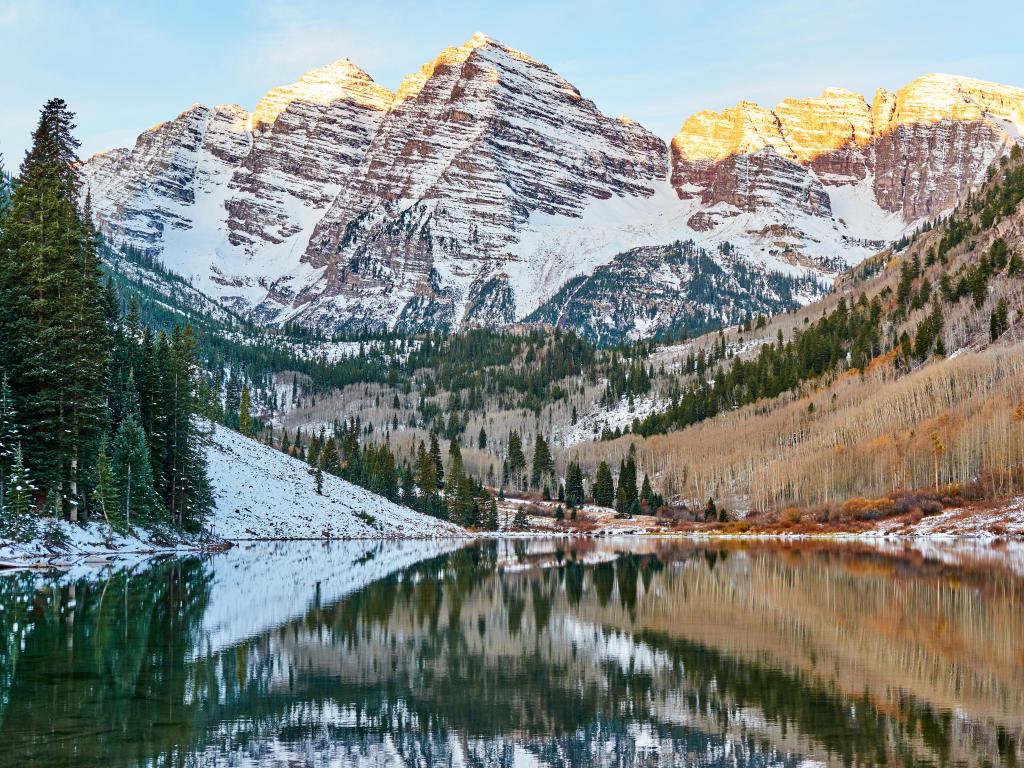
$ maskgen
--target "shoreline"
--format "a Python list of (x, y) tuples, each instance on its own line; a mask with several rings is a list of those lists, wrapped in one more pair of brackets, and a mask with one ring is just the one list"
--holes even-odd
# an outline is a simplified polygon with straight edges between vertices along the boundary
[(10, 545), (0, 547), (0, 574), (29, 570), (34, 571), (68, 570), (81, 566), (99, 568), (139, 563), (156, 557), (193, 554), (220, 554), (238, 546), (261, 543), (370, 541), (375, 542), (464, 540), (468, 543), (478, 540), (515, 540), (562, 539), (597, 540), (620, 539), (686, 541), (698, 543), (741, 542), (782, 543), (814, 542), (828, 544), (912, 544), (917, 543), (958, 544), (996, 548), (1008, 544), (1024, 544), (1024, 535), (1017, 533), (994, 535), (877, 531), (852, 532), (846, 531), (786, 533), (782, 532), (652, 531), (609, 530), (595, 531), (564, 531), (546, 530), (467, 531), (465, 535), (356, 536), (338, 537), (269, 537), (223, 540), (216, 542), (181, 543), (170, 546), (155, 546), (140, 539), (137, 546), (120, 548), (94, 548), (74, 550), (38, 549), (39, 542), (33, 542), (34, 550), (19, 557)]

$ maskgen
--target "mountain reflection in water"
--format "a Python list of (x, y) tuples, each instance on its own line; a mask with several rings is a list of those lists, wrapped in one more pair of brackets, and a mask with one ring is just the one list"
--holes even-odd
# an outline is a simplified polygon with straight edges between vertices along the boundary
[(167, 559), (131, 569), (48, 575), (21, 573), (0, 575), (0, 766), (342, 766), (925, 765), (1017, 765), (1024, 724), (1024, 582), (1019, 549), (942, 550), (810, 545), (705, 546), (666, 540), (579, 541), (535, 539), (495, 542), (297, 542), (240, 547), (216, 556)]

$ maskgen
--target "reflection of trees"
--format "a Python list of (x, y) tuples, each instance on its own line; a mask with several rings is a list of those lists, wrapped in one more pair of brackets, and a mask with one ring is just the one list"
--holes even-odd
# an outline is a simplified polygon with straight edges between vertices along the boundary
[(199, 703), (188, 695), (186, 678), (180, 673), (200, 623), (207, 595), (202, 563), (197, 559), (171, 561), (137, 573), (119, 571), (106, 580), (47, 586), (34, 591), (32, 581), (0, 579), (3, 626), (10, 638), (14, 623), (19, 624), (19, 653), (2, 659), (6, 680), (0, 723), (0, 743), (6, 758), (21, 766), (118, 765), (134, 763), (188, 740), (189, 721), (195, 714)]
[[(543, 554), (520, 542), (506, 550), (491, 542), (424, 561), (372, 583), (334, 604), (315, 603), (304, 616), (218, 653), (194, 658), (208, 588), (201, 561), (187, 560), (160, 564), (140, 574), (115, 574), (106, 582), (34, 590), (32, 576), (0, 579), (0, 627), (8, 641), (0, 647), (0, 742), (24, 765), (200, 764), (184, 757), (198, 749), (209, 756), (238, 751), (259, 759), (268, 744), (289, 745), (303, 755), (344, 748), (369, 757), (387, 741), (407, 764), (447, 764), (457, 749), (470, 765), (514, 765), (514, 743), (555, 766), (685, 763), (753, 765), (797, 762), (803, 752), (844, 765), (982, 762), (1011, 765), (1020, 734), (1012, 729), (966, 723), (918, 692), (889, 697), (876, 689), (851, 692), (809, 667), (780, 662), (780, 644), (811, 655), (826, 650), (812, 628), (821, 618), (819, 588), (836, 597), (857, 593), (877, 602), (897, 590), (863, 589), (868, 579), (895, 578), (884, 560), (815, 554), (729, 556), (725, 550), (672, 546), (619, 554), (589, 542), (586, 560), (571, 545)], [(738, 639), (695, 633), (699, 621), (767, 633)], [(1012, 680), (996, 680), (992, 689), (1013, 700)], [(790, 623), (772, 623), (778, 605), (784, 605)], [(984, 592), (980, 573), (970, 593)], [(858, 605), (851, 621), (871, 612)]]

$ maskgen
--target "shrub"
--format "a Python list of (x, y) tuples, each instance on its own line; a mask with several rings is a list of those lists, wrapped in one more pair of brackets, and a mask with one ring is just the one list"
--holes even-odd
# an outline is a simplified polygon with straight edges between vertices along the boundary
[(868, 499), (861, 497), (854, 497), (844, 502), (841, 508), (841, 514), (843, 518), (862, 520), (872, 520), (893, 515), (896, 511), (896, 506), (890, 498)]

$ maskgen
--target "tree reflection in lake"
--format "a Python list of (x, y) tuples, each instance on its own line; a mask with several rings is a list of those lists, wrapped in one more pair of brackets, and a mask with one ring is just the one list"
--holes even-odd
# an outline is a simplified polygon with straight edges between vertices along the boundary
[(167, 560), (141, 570), (58, 577), (18, 574), (0, 577), (0, 745), (0, 764), (52, 766), (391, 765), (837, 765), (1016, 765), (1024, 710), (1024, 580), (1011, 566), (1020, 559), (979, 550), (952, 563), (911, 550), (816, 546), (706, 547), (664, 540), (597, 541), (525, 540), (496, 542), (296, 543), (238, 548), (224, 555)]

